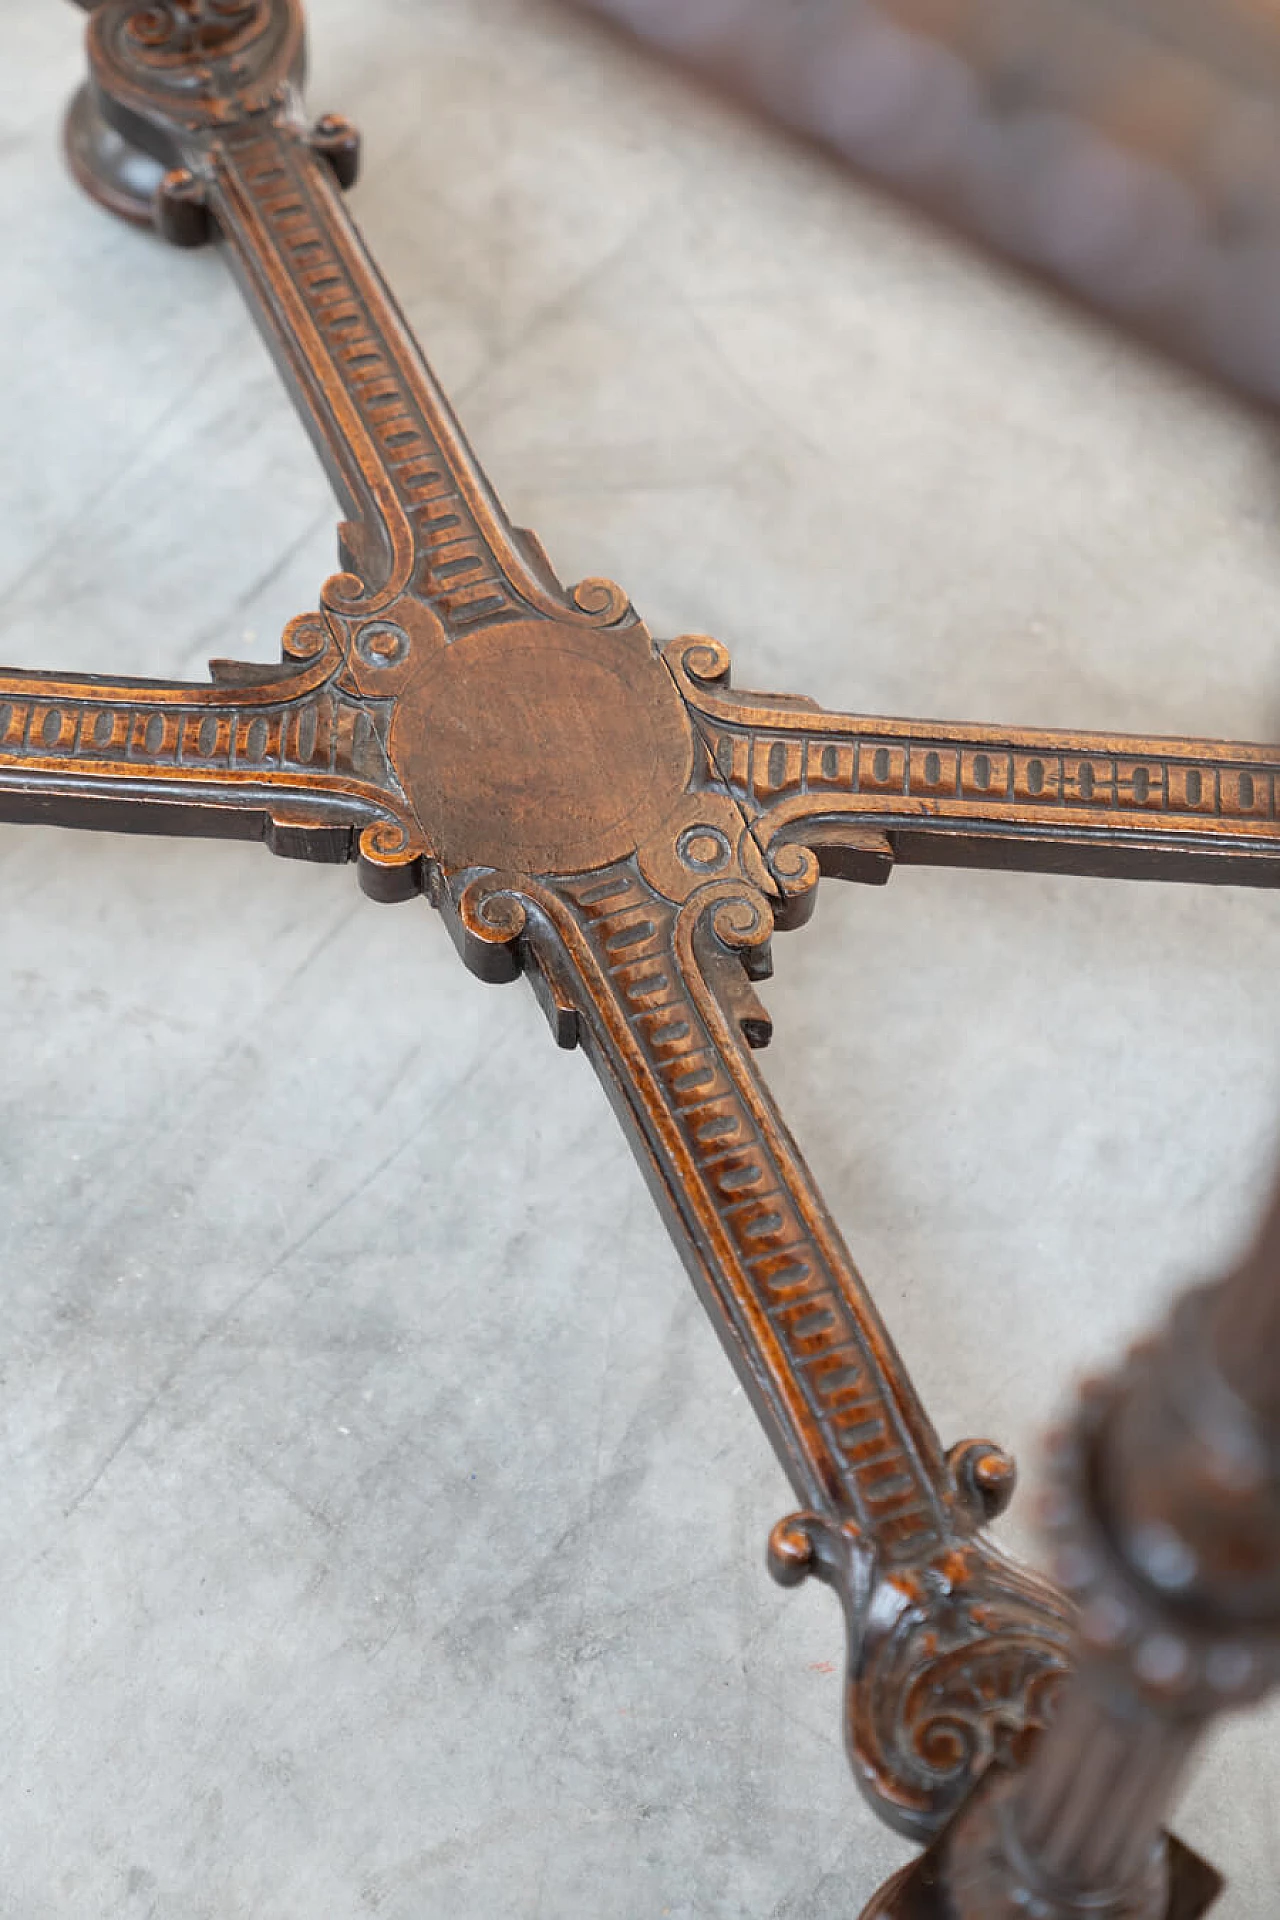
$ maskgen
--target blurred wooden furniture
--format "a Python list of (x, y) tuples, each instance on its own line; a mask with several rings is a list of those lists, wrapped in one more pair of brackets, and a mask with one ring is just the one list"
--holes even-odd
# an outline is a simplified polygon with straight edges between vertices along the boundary
[(1073, 1610), (1055, 1588), (1005, 1559), (984, 1531), (1013, 1493), (1013, 1463), (987, 1440), (942, 1446), (751, 1057), (771, 1031), (756, 985), (769, 974), (771, 935), (807, 919), (820, 875), (881, 884), (903, 862), (1270, 885), (1280, 882), (1280, 752), (1268, 747), (829, 714), (804, 697), (733, 691), (724, 647), (698, 634), (657, 647), (623, 591), (604, 579), (563, 587), (535, 536), (510, 523), (341, 201), (357, 170), (358, 138), (345, 121), (302, 118), (303, 22), (299, 0), (105, 0), (89, 9), (90, 80), (68, 116), (68, 155), (79, 180), (113, 212), (153, 222), (178, 247), (218, 239), (330, 474), (342, 508), (341, 569), (286, 631), (278, 668), (218, 660), (202, 684), (7, 672), (0, 679), (0, 817), (92, 828), (260, 839), (282, 856), (355, 866), (366, 892), (384, 902), (425, 894), (440, 911), (466, 964), (489, 982), (528, 977), (559, 1045), (589, 1053), (690, 1273), (789, 1477), (800, 1509), (773, 1531), (769, 1564), (782, 1583), (821, 1578), (840, 1594), (848, 1628), (847, 1741), (857, 1779), (881, 1815), (928, 1842), (957, 1814), (992, 1760), (1013, 1759), (1046, 1716), (1074, 1658)]
[(1280, 1679), (1280, 1207), (1277, 1203), (1250, 1254), (1227, 1280), (1186, 1295), (1157, 1337), (1135, 1346), (1113, 1379), (1088, 1383), (1073, 1425), (1056, 1436), (1045, 1513), (1054, 1549), (1053, 1570), (1078, 1607), (1076, 1668), (1051, 1727), (1008, 1764), (993, 1766), (946, 1832), (868, 1908), (863, 1920), (1052, 1920), (1193, 1920), (1212, 1906), (1221, 1884), (1214, 1871), (1161, 1829), (1200, 1736), (1216, 1715), (1258, 1702)]
[(1280, 23), (1265, 0), (1040, 0), (1012, 8), (997, 0), (761, 0), (576, 0), (838, 156), (895, 194), (1251, 397), (1275, 404), (1280, 390)]

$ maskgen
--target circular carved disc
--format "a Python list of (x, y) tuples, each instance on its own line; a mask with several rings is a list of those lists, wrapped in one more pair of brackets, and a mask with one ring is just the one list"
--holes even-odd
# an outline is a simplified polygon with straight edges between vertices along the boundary
[(431, 845), (451, 870), (478, 864), (539, 874), (577, 872), (607, 864), (630, 853), (660, 827), (684, 793), (692, 767), (693, 736), (682, 700), (642, 631), (616, 635), (544, 620), (502, 624), (456, 640), (426, 660), (400, 692), (390, 737), (391, 757)]

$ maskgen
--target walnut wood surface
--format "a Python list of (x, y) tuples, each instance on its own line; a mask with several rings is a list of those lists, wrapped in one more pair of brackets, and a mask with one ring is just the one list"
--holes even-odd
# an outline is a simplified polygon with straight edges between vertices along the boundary
[(1214, 1905), (1222, 1883), (1214, 1871), (1167, 1835), (1163, 1826), (1207, 1727), (1222, 1714), (1260, 1703), (1280, 1682), (1280, 1205), (1276, 1199), (1252, 1250), (1227, 1278), (1184, 1295), (1163, 1327), (1135, 1346), (1112, 1377), (1086, 1383), (1073, 1421), (1051, 1439), (1051, 1484), (1044, 1508), (1057, 1574), (1079, 1604), (1074, 1669), (1051, 1725), (1029, 1741), (1018, 1765), (992, 1767), (945, 1834), (870, 1904), (863, 1920), (1019, 1920), (1030, 1911), (1044, 1920), (1195, 1920)]
[(219, 241), (333, 480), (342, 507), (341, 570), (286, 632), (279, 669), (216, 662), (209, 685), (9, 673), (0, 680), (0, 817), (132, 830), (263, 838), (279, 854), (358, 864), (365, 889), (385, 901), (424, 892), (442, 912), (468, 966), (488, 981), (528, 975), (561, 1046), (584, 1046), (613, 1102), (690, 1273), (791, 1481), (800, 1510), (774, 1530), (770, 1565), (782, 1582), (818, 1576), (840, 1593), (849, 1634), (848, 1741), (859, 1780), (889, 1820), (925, 1837), (949, 1818), (988, 1759), (1045, 1716), (1069, 1660), (1071, 1611), (1051, 1587), (1007, 1562), (982, 1531), (1012, 1494), (1012, 1464), (989, 1442), (943, 1448), (749, 1054), (770, 1032), (754, 983), (768, 974), (770, 932), (805, 919), (820, 872), (878, 882), (901, 860), (1271, 885), (1280, 879), (1280, 759), (1268, 748), (829, 715), (802, 698), (732, 693), (723, 648), (699, 635), (659, 648), (619, 587), (601, 580), (563, 588), (535, 537), (511, 525), (343, 205), (339, 186), (354, 176), (356, 137), (341, 121), (301, 121), (302, 16), (297, 0), (153, 7), (103, 0), (88, 23), (94, 109), (107, 124), (164, 165), (156, 223), (177, 244)]

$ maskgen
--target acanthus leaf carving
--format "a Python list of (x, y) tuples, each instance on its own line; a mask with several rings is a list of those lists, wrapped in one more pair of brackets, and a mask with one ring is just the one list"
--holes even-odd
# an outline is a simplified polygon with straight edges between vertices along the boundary
[(1008, 1759), (1029, 1734), (1047, 1724), (1072, 1662), (1071, 1611), (1051, 1586), (1022, 1570), (977, 1532), (966, 1534), (961, 1519), (941, 1550), (906, 1565), (886, 1567), (860, 1528), (813, 1513), (798, 1513), (777, 1524), (769, 1541), (769, 1565), (775, 1579), (787, 1587), (814, 1576), (837, 1592), (846, 1620), (845, 1743), (858, 1786), (884, 1820), (913, 1839), (930, 1839), (950, 1819), (992, 1761)]
[(290, 625), (281, 670), (220, 662), (209, 689), (13, 678), (0, 684), (0, 807), (49, 808), (74, 825), (163, 816), (181, 832), (233, 817), (281, 851), (358, 857), (363, 884), (381, 900), (428, 892), (474, 972), (494, 982), (529, 974), (561, 1045), (582, 1044), (614, 1101), (692, 1277), (804, 1507), (773, 1534), (772, 1566), (786, 1583), (814, 1574), (839, 1591), (848, 1623), (847, 1731), (856, 1772), (883, 1812), (910, 1833), (934, 1832), (988, 1761), (1045, 1717), (1069, 1655), (1070, 1615), (1055, 1591), (1008, 1562), (982, 1533), (1012, 1492), (1012, 1462), (986, 1441), (942, 1449), (870, 1297), (747, 1050), (769, 1038), (769, 1018), (752, 984), (769, 975), (772, 932), (808, 917), (820, 874), (881, 881), (897, 859), (1180, 873), (1209, 860), (1239, 878), (1280, 879), (1280, 763), (1273, 749), (982, 728), (827, 714), (803, 697), (733, 693), (723, 645), (690, 635), (659, 656), (621, 587), (595, 579), (564, 590), (535, 537), (511, 525), (337, 194), (355, 172), (354, 132), (335, 120), (309, 130), (300, 116), (301, 12), (296, 0), (102, 0), (90, 23), (95, 89), (118, 127), (171, 167), (159, 193), (161, 222), (183, 244), (216, 227), (342, 496), (341, 571), (323, 587), (320, 612)]

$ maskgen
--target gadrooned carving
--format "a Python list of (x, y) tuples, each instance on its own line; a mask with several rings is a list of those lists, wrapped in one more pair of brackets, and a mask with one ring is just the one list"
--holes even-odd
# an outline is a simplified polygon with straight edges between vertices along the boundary
[(284, 105), (287, 89), (301, 81), (304, 55), (304, 21), (299, 0), (161, 0), (140, 7), (135, 0), (101, 0), (89, 23), (90, 65), (100, 104), (122, 132), (166, 160), (177, 160), (183, 139), (212, 136), (251, 115)]
[(280, 853), (358, 862), (365, 887), (386, 901), (424, 892), (442, 911), (468, 965), (487, 980), (531, 978), (559, 1044), (584, 1046), (614, 1102), (690, 1273), (791, 1482), (801, 1513), (774, 1531), (771, 1561), (779, 1578), (822, 1577), (841, 1594), (850, 1644), (846, 1726), (857, 1776), (881, 1812), (909, 1833), (934, 1832), (989, 1760), (1045, 1718), (1070, 1654), (1070, 1613), (1058, 1593), (1003, 1558), (981, 1531), (1012, 1492), (1012, 1463), (987, 1442), (944, 1451), (804, 1162), (749, 1055), (771, 1035), (755, 983), (768, 976), (773, 932), (803, 922), (822, 874), (883, 881), (897, 862), (1054, 867), (1280, 883), (1280, 763), (1273, 749), (901, 721), (824, 713), (809, 699), (732, 692), (726, 649), (698, 635), (658, 652), (621, 588), (600, 579), (562, 587), (535, 537), (510, 523), (335, 189), (353, 153), (349, 130), (306, 133), (297, 102), (303, 28), (296, 0), (149, 7), (104, 0), (89, 23), (93, 82), (104, 113), (174, 169), (161, 195), (170, 238), (191, 240), (214, 221), (345, 501), (340, 564), (313, 611), (290, 625), (277, 669), (222, 662), (204, 686), (13, 674), (0, 681), (0, 811), (3, 817), (262, 836)]

